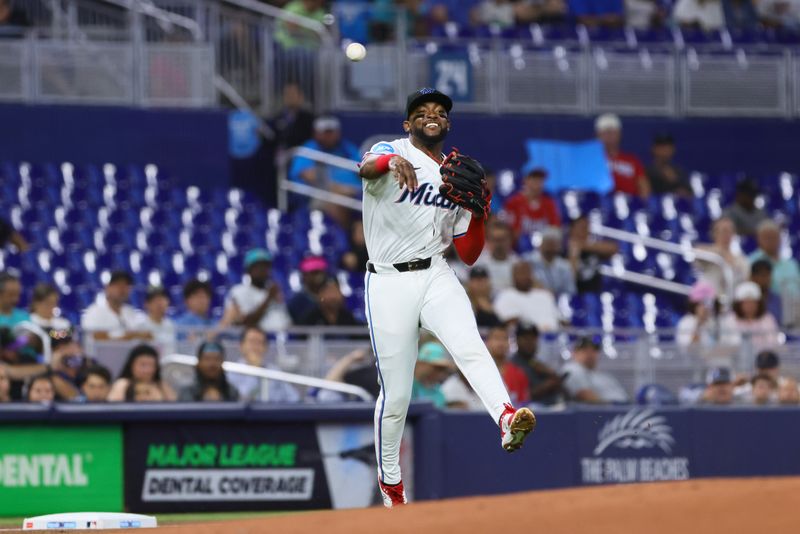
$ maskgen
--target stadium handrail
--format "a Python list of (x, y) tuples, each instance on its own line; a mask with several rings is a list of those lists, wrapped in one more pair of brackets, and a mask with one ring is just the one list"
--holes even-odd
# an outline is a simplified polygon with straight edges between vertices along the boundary
[(278, 156), (278, 205), (280, 210), (284, 212), (288, 210), (288, 193), (291, 192), (332, 203), (358, 211), (362, 211), (362, 202), (347, 196), (332, 192), (326, 189), (293, 182), (288, 179), (288, 167), (292, 159), (296, 156), (304, 157), (310, 160), (358, 173), (358, 164), (351, 160), (302, 146), (287, 150)]
[(604, 276), (619, 279), (624, 281), (652, 287), (652, 288), (688, 296), (691, 286), (679, 283), (661, 279), (657, 277), (627, 270), (623, 268), (621, 271), (614, 267), (606, 265), (600, 265), (600, 273)]
[[(263, 368), (235, 362), (226, 361), (222, 365), (224, 370), (231, 373), (256, 377), (262, 380), (273, 380), (298, 385), (328, 390), (355, 396), (362, 400), (369, 402), (375, 401), (373, 396), (361, 387), (334, 381), (276, 370)], [(162, 366), (173, 365), (179, 365), (193, 367), (197, 365), (197, 358), (193, 356), (177, 354), (162, 357), (160, 361)]]
[(605, 226), (601, 224), (591, 223), (590, 230), (593, 234), (634, 244), (640, 244), (646, 247), (683, 256), (689, 255), (714, 264), (721, 268), (725, 282), (726, 295), (729, 299), (729, 303), (733, 303), (734, 275), (732, 267), (726, 263), (722, 256), (714, 252), (693, 247), (688, 247), (667, 241)]

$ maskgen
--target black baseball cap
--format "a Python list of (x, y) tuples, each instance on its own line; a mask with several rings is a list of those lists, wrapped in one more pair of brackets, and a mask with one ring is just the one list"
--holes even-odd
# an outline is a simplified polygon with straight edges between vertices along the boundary
[(526, 335), (532, 335), (537, 337), (541, 334), (538, 328), (535, 324), (521, 321), (516, 325), (516, 336), (518, 337)]
[(574, 350), (577, 350), (587, 348), (593, 348), (599, 351), (600, 347), (599, 340), (594, 336), (590, 336), (586, 335), (579, 338), (576, 342), (574, 346)]
[(486, 268), (479, 266), (472, 268), (469, 272), (469, 279), (482, 278), (488, 278), (489, 274)]
[(653, 140), (653, 144), (658, 145), (675, 145), (674, 138), (671, 133), (665, 132), (659, 132), (654, 136)]
[(737, 183), (736, 188), (736, 192), (744, 193), (753, 195), (757, 195), (759, 192), (759, 187), (758, 183), (754, 180), (750, 178), (744, 178)]
[(718, 367), (712, 369), (708, 374), (707, 378), (707, 382), (709, 385), (720, 384), (726, 384), (732, 382), (732, 375), (730, 369), (726, 367)]
[(759, 353), (756, 357), (755, 365), (757, 369), (762, 370), (769, 369), (773, 369), (779, 367), (779, 357), (775, 352), (766, 350)]
[(443, 93), (433, 88), (425, 87), (409, 95), (407, 99), (406, 113), (406, 117), (410, 116), (411, 112), (417, 107), (423, 103), (432, 102), (441, 103), (449, 114), (453, 106), (453, 103), (450, 97)]

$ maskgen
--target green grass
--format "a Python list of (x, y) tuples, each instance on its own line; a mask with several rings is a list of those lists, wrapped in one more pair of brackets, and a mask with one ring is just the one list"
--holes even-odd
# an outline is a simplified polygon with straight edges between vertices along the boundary
[[(259, 518), (291, 514), (304, 513), (295, 511), (272, 511), (270, 512), (223, 512), (213, 513), (155, 514), (159, 525), (165, 524), (175, 524), (193, 522), (220, 521)], [(21, 528), (25, 517), (0, 517), (0, 528)]]

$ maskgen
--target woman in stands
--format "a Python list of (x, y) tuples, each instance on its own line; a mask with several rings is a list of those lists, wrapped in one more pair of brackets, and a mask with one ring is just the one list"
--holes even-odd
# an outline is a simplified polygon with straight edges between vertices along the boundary
[(195, 369), (195, 382), (180, 391), (179, 400), (183, 402), (200, 401), (236, 401), (240, 399), (237, 389), (230, 384), (221, 365), (225, 360), (225, 353), (221, 343), (210, 341), (200, 345), (197, 354), (197, 365)]
[[(736, 234), (733, 221), (729, 218), (722, 216), (714, 222), (711, 232), (713, 243), (697, 245), (697, 249), (706, 250), (718, 254), (733, 271), (733, 287), (748, 279), (750, 272), (750, 267), (746, 257), (732, 248), (733, 239)], [(702, 273), (702, 277), (712, 284), (718, 294), (728, 294), (732, 287), (727, 285), (721, 266), (703, 261), (698, 261), (697, 266)]]
[(745, 341), (749, 340), (754, 354), (766, 349), (775, 348), (779, 343), (779, 330), (777, 322), (772, 314), (767, 311), (762, 296), (761, 289), (756, 283), (748, 281), (738, 285), (735, 292), (733, 309), (736, 316), (737, 326)]
[(126, 395), (132, 382), (152, 384), (160, 390), (165, 401), (174, 401), (177, 397), (176, 393), (166, 382), (161, 379), (160, 368), (158, 353), (154, 347), (146, 344), (141, 344), (131, 349), (126, 362), (118, 378), (114, 383), (109, 394), (108, 401), (126, 401)]
[(44, 329), (64, 331), (72, 329), (70, 321), (62, 317), (56, 316), (55, 311), (58, 306), (60, 296), (57, 289), (51, 285), (46, 283), (41, 283), (36, 285), (33, 291), (30, 309), (32, 321)]
[(735, 318), (732, 314), (722, 312), (721, 305), (717, 297), (717, 292), (711, 282), (701, 279), (691, 288), (688, 305), (688, 313), (679, 320), (676, 329), (676, 343), (681, 347), (704, 351), (703, 355), (731, 355), (740, 341)]

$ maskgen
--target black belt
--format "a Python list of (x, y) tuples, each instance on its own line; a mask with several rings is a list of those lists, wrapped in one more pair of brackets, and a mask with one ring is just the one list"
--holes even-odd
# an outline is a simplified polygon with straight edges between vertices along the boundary
[[(392, 264), (393, 267), (399, 272), (403, 272), (423, 270), (428, 269), (431, 264), (431, 257), (426, 259), (421, 259), (413, 260), (408, 262)], [(370, 273), (378, 273), (372, 263), (368, 261), (367, 268)]]

